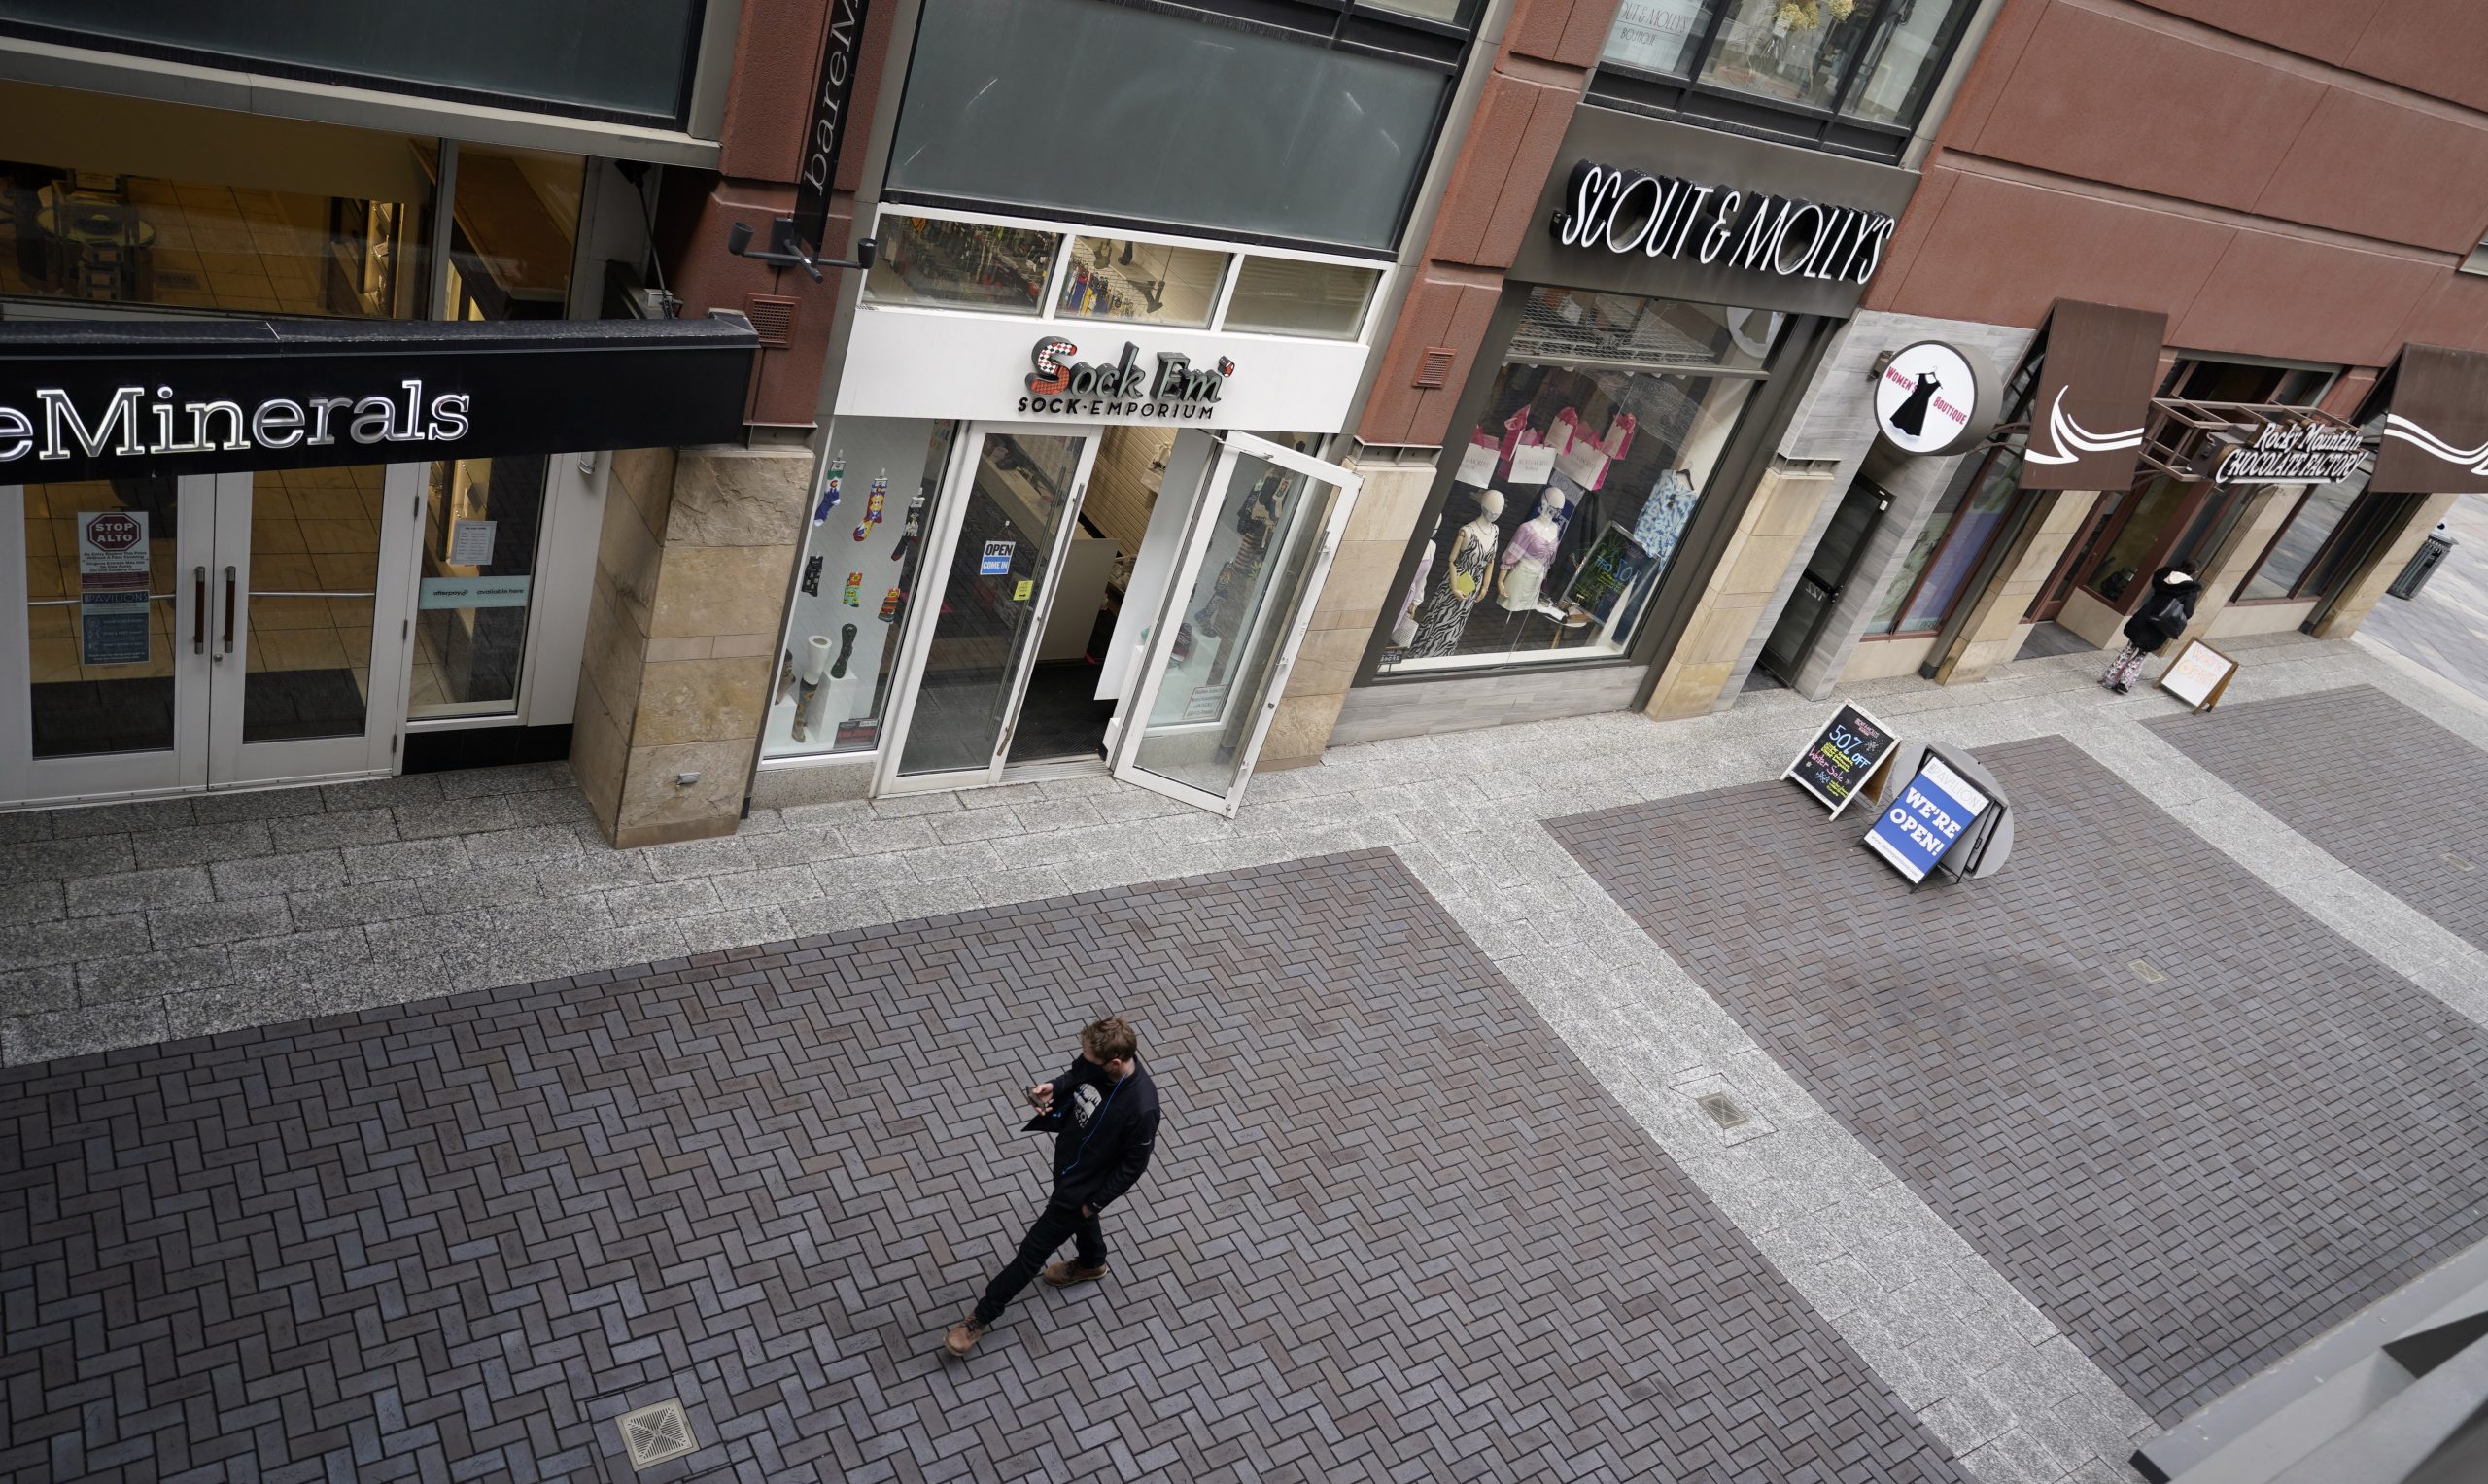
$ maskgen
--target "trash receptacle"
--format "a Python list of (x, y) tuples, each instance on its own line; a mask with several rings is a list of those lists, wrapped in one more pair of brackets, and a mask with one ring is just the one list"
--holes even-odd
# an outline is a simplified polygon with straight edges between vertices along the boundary
[(2428, 581), (2456, 543), (2448, 537), (2432, 533), (2422, 543), (2409, 562), (2388, 590), (2392, 596), (2407, 600), (2414, 597)]

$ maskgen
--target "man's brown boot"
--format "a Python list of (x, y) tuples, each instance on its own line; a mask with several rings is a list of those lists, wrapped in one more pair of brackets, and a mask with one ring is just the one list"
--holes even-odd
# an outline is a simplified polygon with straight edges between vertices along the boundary
[(964, 1358), (971, 1352), (981, 1337), (987, 1331), (988, 1327), (972, 1316), (949, 1329), (944, 1340), (944, 1349), (953, 1357)]
[(1092, 1266), (1082, 1266), (1071, 1260), (1062, 1260), (1049, 1264), (1040, 1275), (1049, 1283), (1057, 1287), (1083, 1282), (1093, 1281), (1105, 1275), (1109, 1270), (1108, 1265), (1102, 1262)]

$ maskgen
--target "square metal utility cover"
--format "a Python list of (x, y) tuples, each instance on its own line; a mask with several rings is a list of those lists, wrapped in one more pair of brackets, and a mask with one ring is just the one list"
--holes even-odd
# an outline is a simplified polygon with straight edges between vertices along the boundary
[(697, 1445), (680, 1400), (671, 1399), (621, 1415), (616, 1424), (635, 1471), (693, 1453)]
[(1747, 1122), (1747, 1115), (1726, 1093), (1710, 1093), (1696, 1099), (1698, 1106), (1722, 1129), (1734, 1128)]

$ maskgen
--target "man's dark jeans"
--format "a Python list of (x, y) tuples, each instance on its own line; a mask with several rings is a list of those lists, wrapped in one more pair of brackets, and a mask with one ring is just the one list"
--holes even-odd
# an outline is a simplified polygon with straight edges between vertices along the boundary
[(1065, 1241), (1077, 1237), (1076, 1258), (1079, 1264), (1090, 1268), (1104, 1263), (1106, 1251), (1096, 1216), (1082, 1217), (1078, 1206), (1050, 1203), (1030, 1226), (1013, 1261), (992, 1280), (975, 1308), (976, 1321), (988, 1326), (998, 1319), (1012, 1299), (1034, 1279), (1052, 1256)]

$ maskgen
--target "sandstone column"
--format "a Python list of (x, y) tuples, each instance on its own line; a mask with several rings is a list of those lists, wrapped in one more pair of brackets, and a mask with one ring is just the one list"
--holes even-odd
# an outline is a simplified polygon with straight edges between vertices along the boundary
[(618, 452), (610, 469), (570, 761), (606, 838), (624, 847), (732, 834), (738, 824), (775, 673), (782, 608), (815, 461), (807, 449), (707, 448)]

